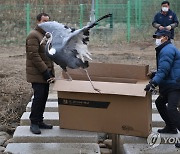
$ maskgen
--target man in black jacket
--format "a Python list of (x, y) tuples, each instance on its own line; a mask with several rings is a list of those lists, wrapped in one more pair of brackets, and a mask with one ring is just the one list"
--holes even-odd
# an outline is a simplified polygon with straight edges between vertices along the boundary
[(154, 19), (152, 23), (152, 26), (157, 29), (156, 33), (161, 30), (165, 29), (171, 31), (171, 38), (169, 39), (174, 39), (174, 30), (178, 25), (179, 24), (176, 14), (171, 10), (170, 9), (170, 3), (167, 1), (163, 1), (161, 4), (161, 11), (157, 13), (154, 17)]

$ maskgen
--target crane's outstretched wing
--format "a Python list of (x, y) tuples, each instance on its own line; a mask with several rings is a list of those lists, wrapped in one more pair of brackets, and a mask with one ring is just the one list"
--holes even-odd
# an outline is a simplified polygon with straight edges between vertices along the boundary
[(51, 45), (54, 49), (58, 50), (58, 52), (64, 52), (69, 53), (67, 52), (72, 52), (76, 51), (76, 55), (78, 59), (79, 57), (84, 63), (84, 57), (88, 58), (88, 59), (92, 60), (90, 57), (91, 54), (89, 52), (87, 48), (87, 44), (85, 44), (84, 45), (83, 40), (85, 37), (83, 34), (83, 29), (76, 30), (74, 31), (66, 26), (62, 24), (55, 21), (48, 21), (50, 22), (46, 22), (39, 24), (39, 27), (43, 29), (44, 31), (49, 32), (52, 34), (52, 38)]
[[(66, 26), (62, 24), (55, 21), (51, 21), (42, 23), (38, 25), (41, 28), (46, 32), (52, 33), (52, 37), (51, 42), (50, 41), (47, 50), (48, 54), (50, 50), (53, 51), (54, 55), (50, 55), (52, 59), (53, 60), (58, 64), (64, 68), (65, 68), (65, 66), (72, 68), (74, 68), (83, 67), (85, 63), (85, 58), (90, 59), (90, 54), (87, 47), (87, 42), (89, 39), (87, 35), (89, 34), (89, 30), (99, 23), (99, 21), (103, 19), (111, 16), (111, 13), (100, 18), (94, 22), (80, 29), (74, 31)], [(52, 50), (49, 48), (51, 46)]]
[(62, 24), (55, 21), (47, 21), (49, 22), (45, 22), (38, 25), (41, 28), (46, 32), (50, 32), (52, 35), (52, 40), (51, 45), (56, 47), (57, 45), (58, 47), (59, 48), (60, 48), (64, 46), (64, 41), (68, 39), (70, 35), (72, 30), (66, 26)]
[(84, 63), (84, 57), (88, 59), (92, 60), (90, 56), (92, 54), (88, 51), (87, 44), (88, 43), (84, 42), (84, 40), (89, 37), (86, 36), (87, 32), (89, 33), (89, 30), (98, 24), (98, 22), (104, 19), (112, 16), (112, 14), (108, 14), (106, 15), (101, 17), (95, 21), (86, 26), (81, 29), (77, 30), (70, 34), (70, 36), (66, 38), (68, 40), (66, 40), (64, 48), (71, 51), (75, 49), (76, 50), (78, 54), (77, 57), (81, 59)]
[(64, 50), (69, 51), (76, 51), (77, 53), (76, 57), (81, 59), (83, 63), (84, 61), (85, 63), (85, 59), (84, 58), (91, 60), (92, 60), (90, 56), (92, 54), (88, 51), (87, 44), (86, 42), (85, 44), (83, 40), (88, 37), (84, 35), (84, 29), (82, 28), (83, 29), (79, 29), (70, 34), (70, 36), (65, 40), (64, 45)]

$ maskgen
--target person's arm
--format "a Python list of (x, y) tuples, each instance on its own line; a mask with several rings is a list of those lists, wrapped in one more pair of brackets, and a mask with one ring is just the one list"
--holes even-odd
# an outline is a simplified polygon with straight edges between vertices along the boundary
[(152, 26), (157, 29), (159, 29), (159, 28), (161, 25), (155, 22), (151, 24), (153, 25)]
[(155, 75), (152, 80), (152, 83), (154, 83), (158, 85), (159, 85), (162, 80), (166, 78), (170, 71), (174, 61), (175, 53), (172, 49), (168, 48), (167, 50), (167, 48), (163, 51), (161, 51), (160, 56), (160, 57), (158, 65), (158, 69)]
[(179, 22), (177, 17), (175, 13), (174, 14), (174, 23), (171, 24), (172, 29), (173, 28), (178, 27)]
[(173, 15), (173, 23), (167, 26), (166, 29), (170, 30), (175, 28), (178, 27), (179, 22), (177, 17), (175, 13)]
[(27, 54), (29, 54), (29, 58), (30, 57), (32, 62), (38, 70), (41, 74), (42, 73), (44, 79), (47, 81), (52, 78), (53, 78), (53, 76), (51, 72), (52, 71), (49, 71), (47, 66), (43, 60), (42, 59), (39, 52), (40, 45), (38, 39), (34, 36), (29, 36), (31, 37), (27, 38), (26, 42)]
[(33, 37), (29, 37), (26, 42), (27, 54), (28, 52), (29, 56), (31, 59), (36, 68), (42, 73), (46, 71), (48, 68), (44, 61), (42, 59), (39, 53), (39, 49), (40, 47), (39, 42), (37, 38), (32, 36)]
[(165, 28), (162, 26), (161, 25), (158, 21), (158, 16), (157, 18), (158, 14), (157, 13), (154, 17), (152, 24), (153, 27), (157, 29), (160, 29), (161, 30)]
[(170, 30), (176, 28), (178, 25), (178, 23), (173, 23), (167, 26), (166, 27), (167, 30)]
[(161, 82), (162, 80), (166, 78), (170, 71), (174, 60), (175, 55), (174, 51), (170, 49), (165, 49), (167, 50), (161, 51), (160, 56), (159, 62), (158, 65), (158, 69), (154, 76), (149, 82), (144, 89), (144, 90), (148, 92), (154, 93), (158, 92), (156, 90), (156, 86), (158, 86)]
[(172, 23), (174, 24), (170, 24), (171, 28), (172, 29), (176, 28), (178, 25), (178, 23)]

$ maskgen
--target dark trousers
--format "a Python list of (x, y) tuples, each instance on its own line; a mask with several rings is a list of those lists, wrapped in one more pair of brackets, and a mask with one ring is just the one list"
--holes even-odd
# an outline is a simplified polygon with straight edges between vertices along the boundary
[(180, 113), (178, 109), (177, 108), (179, 104), (180, 100), (180, 90), (175, 90), (170, 92), (165, 96), (160, 95), (156, 100), (155, 102), (157, 109), (159, 112), (163, 120), (165, 121), (166, 125), (167, 126), (173, 129), (175, 128), (179, 128), (177, 129), (180, 130)]
[(32, 87), (34, 92), (34, 96), (31, 108), (31, 113), (29, 118), (30, 118), (32, 124), (39, 124), (37, 123), (42, 122), (44, 117), (43, 116), (43, 112), (44, 114), (45, 107), (49, 92), (49, 84), (43, 83), (32, 83)]

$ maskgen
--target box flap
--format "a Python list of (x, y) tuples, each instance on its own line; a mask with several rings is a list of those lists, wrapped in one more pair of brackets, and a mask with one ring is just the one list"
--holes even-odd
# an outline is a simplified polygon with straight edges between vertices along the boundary
[[(144, 97), (146, 96), (146, 92), (144, 91), (145, 85), (149, 82), (147, 81), (142, 81), (135, 83), (137, 84), (129, 83), (125, 83), (107, 82), (103, 82), (93, 81), (93, 85), (102, 92), (98, 94), (111, 94), (120, 95), (135, 96)], [(74, 80), (70, 81), (66, 80), (56, 80), (53, 89), (54, 90), (62, 92), (68, 92), (87, 93), (98, 93), (98, 92), (94, 90), (90, 83), (90, 81)]]
[[(102, 77), (94, 76), (90, 76), (91, 80), (94, 81), (110, 82), (115, 82), (130, 83), (136, 83), (137, 81), (137, 79), (120, 78), (108, 77)], [(79, 75), (71, 74), (72, 79), (75, 80), (82, 80), (89, 81), (88, 77), (86, 76), (88, 75)], [(63, 77), (62, 77), (64, 79), (68, 79)], [(65, 77), (65, 72), (64, 75)]]
[[(148, 72), (149, 66), (147, 65), (134, 65), (118, 64), (100, 63), (89, 63), (89, 67), (87, 68), (89, 75), (93, 77), (116, 78), (133, 79), (148, 80), (147, 74)], [(76, 75), (77, 76), (79, 77), (82, 76), (86, 76), (85, 72), (81, 69), (68, 69), (68, 73), (74, 78), (77, 79)], [(63, 73), (64, 78), (67, 78), (67, 76)]]

